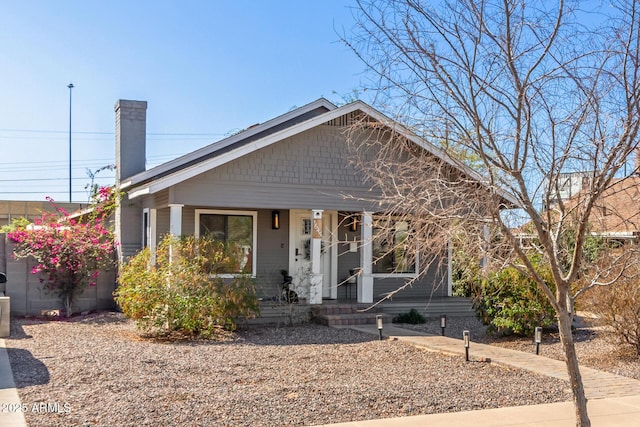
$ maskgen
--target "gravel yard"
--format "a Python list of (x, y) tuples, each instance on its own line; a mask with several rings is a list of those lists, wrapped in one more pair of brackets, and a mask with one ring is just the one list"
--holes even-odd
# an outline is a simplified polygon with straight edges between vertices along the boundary
[[(580, 365), (640, 380), (640, 359), (633, 351), (621, 349), (615, 342), (611, 334), (607, 333), (604, 328), (596, 326), (589, 326), (588, 322), (582, 321), (580, 326), (574, 331), (574, 338)], [(493, 337), (486, 334), (486, 328), (475, 317), (448, 319), (446, 331), (446, 335), (450, 337), (462, 337), (462, 331), (466, 329), (471, 331), (471, 341), (499, 346), (525, 352), (535, 352), (535, 345), (532, 339), (514, 336), (506, 337)], [(564, 355), (558, 332), (545, 330), (540, 348), (540, 355), (550, 358), (563, 361)], [(439, 320), (430, 319), (426, 324), (418, 325), (401, 325), (406, 328), (432, 334), (441, 334)]]
[[(349, 330), (341, 330), (315, 325), (276, 328), (253, 327), (218, 342), (208, 341), (169, 343), (137, 338), (134, 324), (116, 313), (99, 313), (64, 321), (42, 321), (34, 319), (13, 319), (11, 337), (6, 342), (20, 397), (28, 407), (50, 408), (41, 412), (26, 410), (28, 426), (155, 426), (159, 425), (214, 426), (249, 426), (310, 425), (380, 418), (564, 401), (571, 399), (566, 384), (562, 381), (480, 362), (465, 363), (463, 359), (420, 350), (398, 341), (378, 341), (372, 336)], [(468, 328), (467, 320), (449, 320), (448, 336), (457, 327)]]

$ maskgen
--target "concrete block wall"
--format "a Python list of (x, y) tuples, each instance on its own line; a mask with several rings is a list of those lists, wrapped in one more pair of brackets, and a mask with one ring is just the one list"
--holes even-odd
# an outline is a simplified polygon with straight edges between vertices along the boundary
[(0, 291), (0, 338), (10, 337), (10, 297), (6, 296)]
[[(6, 296), (11, 298), (11, 314), (16, 315), (40, 315), (42, 310), (55, 310), (64, 308), (62, 301), (55, 294), (43, 290), (40, 275), (31, 274), (31, 270), (35, 265), (34, 259), (16, 259), (11, 255), (13, 248), (12, 243), (6, 239), (5, 234), (0, 234), (0, 240), (5, 242), (5, 266), (7, 278), (6, 289)], [(116, 308), (112, 293), (115, 289), (116, 274), (115, 269), (100, 273), (97, 285), (92, 287), (87, 287), (78, 297), (74, 306), (74, 311), (79, 312), (93, 310), (106, 310)]]

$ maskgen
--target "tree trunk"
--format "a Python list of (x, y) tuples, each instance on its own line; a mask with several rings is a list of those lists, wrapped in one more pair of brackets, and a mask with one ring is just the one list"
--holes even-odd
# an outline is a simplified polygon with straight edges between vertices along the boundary
[(590, 427), (591, 425), (587, 410), (587, 401), (583, 385), (571, 329), (572, 325), (572, 314), (567, 310), (562, 310), (558, 315), (558, 324), (561, 342), (565, 353), (565, 357), (573, 398), (576, 415), (576, 426), (581, 427)]

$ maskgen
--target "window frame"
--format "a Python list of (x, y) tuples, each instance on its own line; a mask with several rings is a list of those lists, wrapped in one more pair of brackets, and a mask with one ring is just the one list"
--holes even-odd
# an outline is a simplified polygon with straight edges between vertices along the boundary
[(150, 209), (148, 208), (144, 208), (142, 214), (142, 250), (150, 246), (150, 237), (151, 223), (150, 225), (151, 220)]
[(240, 276), (249, 276), (253, 278), (256, 278), (257, 260), (257, 211), (224, 210), (206, 209), (195, 209), (195, 229), (194, 236), (199, 239), (200, 235), (200, 215), (205, 214), (232, 216), (252, 216), (252, 265), (251, 274), (233, 273), (227, 273), (217, 274), (216, 277), (227, 278), (232, 278)]
[(371, 269), (373, 277), (382, 279), (387, 278), (416, 278), (418, 274), (420, 262), (420, 255), (417, 243), (415, 246), (414, 272), (374, 272), (376, 256), (373, 246), (373, 242), (375, 241), (376, 229), (376, 221), (390, 221), (394, 223), (400, 221), (408, 222), (408, 228), (411, 229), (411, 222), (403, 218), (393, 217), (384, 217), (380, 216), (376, 217), (374, 215), (372, 226), (372, 250)]

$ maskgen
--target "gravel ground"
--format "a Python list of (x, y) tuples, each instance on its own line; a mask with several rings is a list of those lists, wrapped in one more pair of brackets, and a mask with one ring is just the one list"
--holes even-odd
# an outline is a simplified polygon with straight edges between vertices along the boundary
[[(28, 409), (25, 414), (29, 426), (155, 426), (159, 425), (254, 426), (306, 425), (554, 402), (570, 400), (567, 384), (563, 381), (480, 362), (465, 363), (463, 359), (420, 350), (398, 341), (379, 341), (369, 335), (314, 325), (276, 328), (253, 327), (219, 341), (190, 341), (170, 343), (137, 338), (134, 324), (116, 313), (100, 313), (65, 321), (45, 321), (34, 319), (13, 319), (11, 337), (6, 342), (20, 397)], [(452, 332), (455, 320), (449, 318)]]
[[(602, 327), (592, 324), (587, 319), (576, 322), (578, 326), (574, 332), (576, 351), (581, 365), (608, 372), (640, 380), (640, 358), (630, 349), (621, 348), (614, 340), (612, 335)], [(504, 337), (489, 336), (486, 332), (487, 328), (474, 317), (447, 319), (446, 335), (450, 337), (462, 337), (462, 330), (470, 330), (471, 336), (471, 341), (499, 346), (525, 352), (535, 352), (535, 345), (532, 339), (514, 336)], [(564, 361), (564, 354), (557, 331), (551, 331), (545, 330), (540, 348), (540, 355), (554, 359)], [(418, 325), (400, 325), (405, 328), (433, 334), (441, 334), (439, 319), (430, 319), (426, 324)]]

